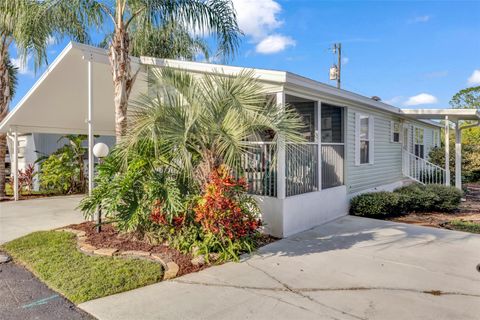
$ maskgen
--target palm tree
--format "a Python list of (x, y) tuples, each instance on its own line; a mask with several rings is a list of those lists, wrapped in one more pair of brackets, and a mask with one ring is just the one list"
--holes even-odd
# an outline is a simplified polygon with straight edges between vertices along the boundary
[[(209, 33), (216, 37), (218, 45), (218, 55), (225, 57), (233, 55), (237, 49), (240, 33), (236, 19), (236, 15), (231, 0), (116, 0), (112, 3), (98, 0), (82, 0), (91, 3), (95, 3), (104, 15), (110, 19), (113, 26), (113, 31), (109, 37), (109, 53), (114, 89), (114, 100), (116, 125), (115, 129), (118, 142), (126, 134), (127, 122), (127, 107), (129, 98), (137, 73), (132, 71), (130, 56), (133, 53), (137, 55), (170, 53), (167, 57), (173, 56), (192, 56), (192, 51), (186, 52), (185, 48), (192, 49), (198, 48), (203, 52), (205, 48), (204, 43), (195, 37), (189, 36), (189, 30), (205, 34)], [(165, 35), (177, 38), (177, 41), (161, 41)], [(56, 0), (60, 2), (67, 2), (71, 0)], [(172, 47), (165, 47), (166, 42)]]
[[(95, 8), (89, 3), (81, 3), (73, 0), (57, 4), (50, 0), (39, 1), (27, 0), (0, 0), (0, 122), (7, 116), (14, 91), (15, 79), (15, 72), (10, 63), (10, 51), (14, 46), (25, 64), (29, 55), (33, 56), (35, 71), (43, 64), (47, 62), (47, 54), (48, 40), (52, 37), (59, 39), (63, 36), (68, 36), (76, 40), (84, 42), (88, 41), (88, 36), (83, 26), (101, 22), (101, 16), (95, 15)], [(0, 197), (5, 196), (5, 169), (6, 135), (0, 133)]]
[(117, 147), (118, 156), (126, 164), (131, 154), (142, 154), (150, 152), (150, 158), (162, 161), (173, 170), (180, 171), (188, 180), (197, 182), (201, 188), (208, 180), (212, 171), (224, 163), (231, 168), (239, 168), (241, 156), (247, 152), (250, 145), (248, 141), (259, 140), (267, 132), (275, 144), (281, 135), (288, 141), (299, 142), (304, 140), (298, 133), (303, 126), (301, 119), (293, 109), (289, 108), (284, 109), (273, 100), (267, 98), (266, 93), (252, 72), (243, 72), (233, 77), (213, 75), (194, 76), (185, 72), (168, 69), (153, 69), (149, 78), (150, 94), (144, 94), (130, 104), (128, 133)]
[[(0, 74), (2, 74), (0, 81), (0, 121), (4, 119), (8, 113), (8, 109), (10, 102), (12, 96), (14, 96), (17, 83), (17, 72), (18, 72), (17, 68), (13, 65), (7, 51), (3, 64), (0, 65)], [(0, 198), (5, 197), (5, 187), (6, 177), (5, 162), (7, 146), (6, 134), (0, 133)], [(3, 67), (6, 70), (2, 70)]]

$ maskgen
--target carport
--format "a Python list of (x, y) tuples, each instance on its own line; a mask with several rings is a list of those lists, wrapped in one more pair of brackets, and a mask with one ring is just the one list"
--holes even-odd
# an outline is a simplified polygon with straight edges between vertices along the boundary
[[(18, 184), (18, 135), (28, 133), (73, 134), (88, 134), (88, 163), (89, 191), (93, 186), (93, 170), (94, 158), (92, 150), (95, 140), (94, 135), (115, 135), (115, 113), (113, 100), (114, 92), (108, 57), (106, 50), (76, 43), (69, 43), (24, 97), (0, 124), (0, 132), (6, 133), (13, 146), (12, 164), (14, 183), (14, 197), (17, 201), (19, 197)], [(139, 59), (132, 57), (133, 70), (139, 67)], [(137, 81), (138, 85), (134, 87), (133, 92), (141, 85), (142, 81)]]
[[(445, 127), (444, 131), (445, 137), (445, 162), (446, 184), (450, 186), (450, 175), (451, 175), (449, 167), (450, 149), (449, 143), (450, 127), (452, 121), (454, 123), (455, 135), (455, 188), (462, 189), (461, 167), (462, 155), (461, 138), (462, 134), (462, 130), (474, 127), (480, 125), (480, 111), (476, 109), (401, 109), (401, 113), (416, 119), (433, 120), (444, 120)], [(461, 126), (461, 121), (475, 121), (477, 122), (469, 125)]]

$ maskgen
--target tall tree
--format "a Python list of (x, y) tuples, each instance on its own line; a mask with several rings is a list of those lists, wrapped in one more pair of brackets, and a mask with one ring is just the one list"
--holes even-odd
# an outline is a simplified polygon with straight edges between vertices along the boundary
[[(66, 35), (78, 41), (85, 42), (89, 40), (84, 26), (92, 24), (100, 24), (102, 16), (96, 13), (95, 4), (88, 1), (84, 2), (73, 0), (57, 3), (52, 0), (37, 1), (33, 0), (0, 0), (0, 122), (4, 119), (8, 112), (13, 95), (15, 82), (15, 71), (12, 67), (10, 60), (10, 51), (15, 48), (23, 63), (27, 63), (27, 56), (33, 56), (35, 71), (47, 61), (47, 50), (49, 39), (54, 38), (58, 39)], [(5, 197), (5, 170), (6, 134), (0, 134), (0, 197)]]
[(117, 140), (125, 136), (127, 127), (127, 106), (129, 98), (137, 73), (132, 70), (130, 55), (163, 54), (167, 53), (188, 58), (193, 52), (184, 48), (205, 50), (204, 43), (196, 37), (190, 36), (189, 32), (212, 35), (217, 40), (219, 56), (227, 57), (234, 54), (238, 46), (239, 37), (241, 33), (237, 25), (236, 16), (231, 0), (116, 0), (111, 2), (96, 0), (83, 0), (92, 3), (96, 3), (104, 15), (110, 18), (113, 28), (109, 38), (109, 53), (114, 89), (114, 100), (116, 125), (115, 129)]

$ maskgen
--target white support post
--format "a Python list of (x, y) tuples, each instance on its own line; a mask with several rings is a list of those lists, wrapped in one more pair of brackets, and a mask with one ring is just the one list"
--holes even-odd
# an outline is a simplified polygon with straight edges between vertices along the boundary
[(448, 116), (445, 116), (445, 163), (446, 179), (445, 184), (450, 187), (450, 168), (449, 159), (450, 155), (449, 136), (449, 120)]
[(93, 79), (92, 74), (92, 61), (91, 57), (88, 61), (88, 113), (87, 117), (88, 135), (88, 194), (91, 195), (93, 190), (94, 182), (93, 183), (94, 175), (94, 163), (93, 146), (94, 142), (93, 131), (93, 87), (92, 83)]
[(318, 157), (318, 186), (318, 190), (322, 190), (322, 163), (321, 136), (321, 101), (317, 101), (317, 131)]
[(462, 132), (461, 130), (459, 121), (457, 120), (455, 124), (455, 187), (461, 190), (462, 188), (461, 167), (462, 158), (461, 151), (461, 140)]
[(13, 164), (12, 168), (13, 172), (13, 177), (14, 181), (13, 186), (14, 200), (17, 201), (19, 200), (19, 190), (18, 165), (18, 133), (16, 128), (15, 127), (13, 134)]
[[(277, 199), (285, 199), (286, 197), (286, 149), (285, 138), (282, 136), (280, 136), (278, 141), (277, 152)], [(283, 108), (285, 108), (285, 93), (283, 91), (276, 93), (276, 103), (280, 105)]]

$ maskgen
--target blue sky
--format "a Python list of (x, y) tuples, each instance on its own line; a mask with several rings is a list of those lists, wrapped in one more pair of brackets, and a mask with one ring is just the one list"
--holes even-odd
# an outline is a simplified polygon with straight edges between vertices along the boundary
[[(344, 58), (342, 72), (343, 88), (368, 96), (376, 95), (398, 107), (418, 108), (431, 107), (447, 107), (450, 99), (459, 89), (474, 85), (480, 85), (480, 1), (326, 1), (304, 0), (234, 0), (241, 28), (245, 34), (239, 52), (230, 64), (242, 66), (286, 70), (333, 85), (328, 79), (329, 68), (334, 61), (334, 55), (327, 49), (335, 42), (341, 42)], [(25, 94), (39, 76), (43, 69), (34, 74), (30, 64), (21, 68), (17, 93), (12, 106)], [(49, 62), (55, 58), (68, 41), (49, 46)]]

